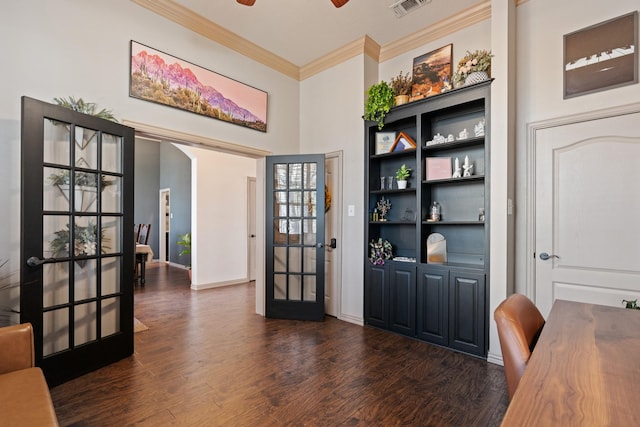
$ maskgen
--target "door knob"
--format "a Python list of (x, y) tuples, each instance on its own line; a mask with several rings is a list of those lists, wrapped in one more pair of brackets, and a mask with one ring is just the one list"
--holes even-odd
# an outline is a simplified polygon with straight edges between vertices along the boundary
[(257, 236), (255, 234), (251, 234), (250, 236), (251, 238), (255, 238)]
[(543, 252), (539, 254), (539, 258), (542, 260), (546, 260), (545, 261), (551, 258), (557, 258), (559, 259), (560, 257), (556, 255), (549, 255), (548, 253), (544, 252)]
[(319, 250), (320, 249), (324, 248), (324, 244), (322, 243), (317, 243), (316, 246)]
[(33, 256), (29, 258), (28, 258), (26, 262), (27, 266), (32, 267), (36, 267), (41, 265), (52, 261), (56, 259), (54, 258), (49, 258), (43, 259)]

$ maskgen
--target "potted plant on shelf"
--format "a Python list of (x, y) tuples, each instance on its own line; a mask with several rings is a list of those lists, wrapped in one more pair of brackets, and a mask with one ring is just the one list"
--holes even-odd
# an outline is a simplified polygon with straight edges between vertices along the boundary
[[(179, 252), (179, 256), (186, 255), (191, 255), (191, 233), (189, 232), (178, 236), (179, 240), (177, 242), (178, 245), (184, 247), (180, 253)], [(188, 270), (189, 276), (190, 281), (192, 277), (191, 267), (190, 263), (185, 266)]]
[(395, 95), (395, 104), (396, 106), (405, 104), (409, 102), (409, 98), (411, 94), (413, 82), (408, 72), (405, 74), (401, 71), (397, 76), (392, 78), (390, 84), (393, 91)]
[(412, 170), (405, 165), (407, 164), (403, 164), (396, 172), (396, 177), (398, 189), (406, 189), (407, 187), (407, 179), (410, 175)]
[(493, 56), (490, 51), (484, 50), (477, 50), (472, 52), (467, 51), (467, 53), (458, 63), (458, 68), (453, 77), (453, 81), (454, 87), (460, 87), (481, 82), (490, 78), (491, 72), (491, 59)]
[(379, 83), (373, 85), (368, 88), (367, 93), (368, 97), (365, 106), (364, 120), (378, 121), (378, 129), (381, 130), (384, 125), (384, 117), (394, 105), (394, 93), (392, 87), (384, 80)]

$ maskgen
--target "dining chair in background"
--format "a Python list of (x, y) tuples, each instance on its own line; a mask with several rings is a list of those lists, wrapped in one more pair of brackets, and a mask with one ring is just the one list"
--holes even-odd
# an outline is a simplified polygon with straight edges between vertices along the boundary
[(540, 312), (530, 299), (521, 294), (513, 294), (501, 303), (496, 309), (494, 313), (501, 348), (505, 374), (510, 400), (513, 396), (545, 323), (544, 319)]

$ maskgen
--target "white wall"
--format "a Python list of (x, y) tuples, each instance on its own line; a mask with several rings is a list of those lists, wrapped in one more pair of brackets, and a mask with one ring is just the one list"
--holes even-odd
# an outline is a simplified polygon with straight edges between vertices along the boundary
[[(517, 109), (516, 208), (516, 291), (524, 293), (526, 286), (526, 259), (533, 254), (528, 254), (525, 246), (526, 230), (527, 159), (527, 125), (534, 122), (637, 102), (640, 97), (640, 84), (636, 84), (564, 100), (563, 95), (563, 35), (639, 9), (640, 3), (636, 0), (617, 0), (613, 2), (603, 2), (595, 0), (560, 2), (553, 0), (536, 0), (527, 2), (517, 8)], [(624, 189), (620, 189), (620, 198), (625, 196)]]
[[(364, 199), (362, 191), (364, 184), (364, 123), (362, 119), (364, 100), (365, 57), (361, 55), (344, 62), (306, 80), (301, 83), (300, 140), (300, 150), (304, 153), (324, 153), (343, 150), (343, 202), (342, 223), (343, 235), (338, 237), (338, 243), (342, 248), (342, 293), (340, 318), (355, 323), (363, 324), (363, 279)], [(355, 206), (355, 216), (347, 216), (348, 205)]]
[(256, 177), (256, 160), (189, 146), (174, 145), (191, 158), (192, 192), (192, 289), (202, 289), (248, 281), (247, 262), (247, 223), (247, 190), (246, 177)]
[[(270, 150), (275, 153), (298, 152), (299, 127), (297, 120), (299, 108), (299, 82), (219, 45), (138, 6), (129, 0), (89, 1), (65, 0), (24, 0), (17, 2), (4, 2), (0, 16), (0, 38), (3, 50), (2, 70), (0, 82), (0, 132), (3, 154), (0, 158), (0, 168), (3, 184), (0, 201), (7, 208), (0, 215), (0, 259), (10, 259), (15, 266), (19, 257), (20, 146), (20, 97), (24, 95), (50, 102), (56, 97), (74, 96), (112, 110), (117, 118), (143, 123), (247, 146)], [(128, 97), (130, 43), (132, 39), (268, 92), (268, 132), (264, 133), (180, 110)]]

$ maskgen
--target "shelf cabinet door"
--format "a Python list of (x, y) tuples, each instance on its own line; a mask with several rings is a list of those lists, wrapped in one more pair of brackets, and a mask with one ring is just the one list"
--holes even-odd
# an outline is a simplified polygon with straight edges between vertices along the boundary
[(453, 269), (450, 271), (449, 286), (449, 336), (449, 347), (465, 352), (481, 356), (486, 356), (485, 341), (485, 319), (486, 315), (485, 304), (485, 275), (481, 273), (464, 272)]
[(448, 346), (448, 298), (449, 270), (445, 268), (428, 265), (422, 265), (419, 269), (417, 284), (417, 338), (440, 345)]
[(388, 277), (386, 265), (374, 265), (368, 264), (365, 270), (365, 295), (366, 299), (365, 310), (365, 319), (367, 324), (387, 329), (388, 324)]
[(402, 264), (404, 263), (390, 265), (389, 271), (390, 275), (389, 284), (389, 301), (390, 305), (389, 318), (389, 329), (402, 334), (410, 336), (415, 336), (416, 314), (415, 316), (416, 304), (416, 265), (412, 263)]

